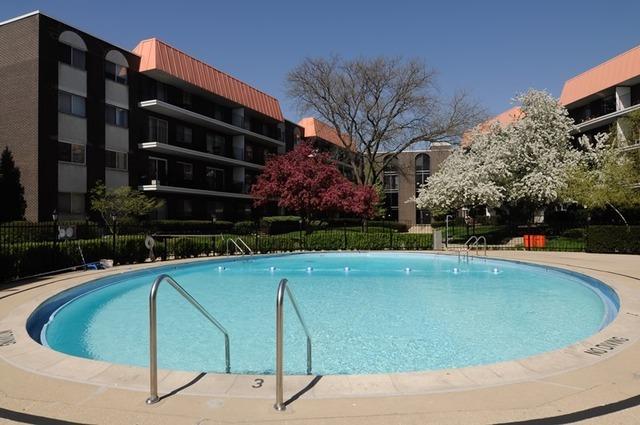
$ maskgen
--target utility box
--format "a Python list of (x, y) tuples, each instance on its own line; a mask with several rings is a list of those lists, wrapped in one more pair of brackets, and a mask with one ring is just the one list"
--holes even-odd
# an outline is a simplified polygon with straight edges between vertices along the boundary
[(443, 248), (442, 231), (440, 230), (433, 230), (433, 249), (436, 250), (442, 250)]

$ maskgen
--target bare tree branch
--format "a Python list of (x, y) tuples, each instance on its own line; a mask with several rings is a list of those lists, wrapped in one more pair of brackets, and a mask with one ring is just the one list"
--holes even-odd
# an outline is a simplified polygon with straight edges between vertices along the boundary
[(335, 55), (328, 58), (307, 58), (289, 73), (287, 79), (288, 94), (296, 103), (301, 112), (310, 113), (331, 125), (336, 132), (340, 141), (347, 151), (348, 160), (358, 183), (372, 185), (380, 182), (383, 169), (401, 152), (420, 142), (457, 142), (464, 132), (485, 119), (487, 114), (464, 92), (458, 92), (450, 99), (444, 99), (439, 95), (435, 82), (435, 72), (420, 61), (381, 57), (346, 60)]

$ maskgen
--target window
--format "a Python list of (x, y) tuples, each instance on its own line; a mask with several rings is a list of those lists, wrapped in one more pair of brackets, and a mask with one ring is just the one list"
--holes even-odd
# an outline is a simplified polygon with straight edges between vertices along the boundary
[(168, 143), (168, 125), (167, 121), (153, 117), (149, 117), (148, 125), (148, 135), (149, 141), (163, 143)]
[(224, 212), (224, 208), (222, 203), (218, 201), (207, 201), (206, 206), (207, 215), (212, 216), (219, 217), (223, 216)]
[(182, 125), (177, 125), (176, 128), (176, 141), (179, 143), (191, 144), (192, 142), (192, 129), (188, 127), (186, 127)]
[(192, 104), (192, 98), (191, 93), (184, 91), (182, 91), (182, 105), (185, 106), (191, 106)]
[(106, 150), (105, 165), (108, 168), (126, 171), (128, 168), (128, 157), (127, 153), (108, 150)]
[(167, 160), (159, 158), (151, 157), (148, 160), (148, 178), (150, 184), (165, 184), (167, 179)]
[(224, 155), (225, 151), (225, 147), (226, 141), (224, 136), (215, 134), (207, 133), (206, 138), (206, 148), (207, 152), (218, 155)]
[(85, 146), (83, 145), (74, 144), (63, 142), (58, 142), (58, 160), (60, 161), (81, 164), (85, 164)]
[(162, 83), (158, 82), (156, 82), (156, 95), (158, 100), (164, 101), (168, 101), (168, 91), (167, 86)]
[(182, 212), (184, 217), (191, 217), (192, 215), (192, 204), (191, 200), (183, 200), (182, 203)]
[(106, 104), (105, 107), (106, 119), (106, 123), (112, 125), (124, 128), (128, 128), (128, 110), (118, 107), (112, 105)]
[(84, 214), (85, 210), (85, 194), (77, 193), (59, 192), (57, 202), (57, 209), (58, 213), (63, 214)]
[(217, 190), (224, 190), (224, 170), (208, 166), (207, 165), (205, 172), (205, 178), (207, 185), (210, 189)]
[(385, 172), (384, 177), (384, 190), (387, 191), (397, 191), (398, 189), (398, 175), (397, 173), (389, 172)]
[(253, 146), (249, 145), (246, 145), (245, 148), (245, 153), (244, 157), (245, 161), (253, 161), (254, 159), (254, 151)]
[(109, 61), (105, 61), (105, 78), (122, 84), (127, 84), (127, 68), (121, 65), (119, 65)]
[(63, 43), (60, 43), (61, 48), (60, 61), (78, 69), (85, 70), (86, 68), (86, 53), (83, 51), (75, 48)]
[(58, 111), (64, 113), (73, 115), (81, 117), (86, 117), (86, 106), (85, 104), (86, 100), (84, 97), (76, 95), (62, 91), (58, 91)]
[(193, 180), (193, 165), (189, 163), (181, 162), (177, 162), (179, 168), (180, 167), (182, 171), (182, 179), (185, 180), (189, 181)]

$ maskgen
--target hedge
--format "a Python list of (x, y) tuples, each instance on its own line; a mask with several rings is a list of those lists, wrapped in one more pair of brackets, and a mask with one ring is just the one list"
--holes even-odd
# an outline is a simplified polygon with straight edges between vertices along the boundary
[[(144, 246), (145, 235), (119, 235), (116, 240), (116, 253), (114, 259), (112, 237), (108, 236), (100, 238), (60, 242), (56, 244), (49, 242), (33, 242), (5, 245), (0, 253), (0, 281), (81, 265), (82, 261), (78, 247), (82, 249), (83, 256), (87, 263), (97, 261), (104, 258), (112, 258), (116, 264), (140, 263), (148, 260), (149, 250)], [(251, 235), (242, 239), (255, 253), (283, 252), (301, 250), (341, 250), (346, 248), (352, 250), (412, 249), (432, 249), (432, 235), (389, 232), (347, 232), (336, 230), (334, 231), (319, 231), (308, 234), (301, 233), (297, 231), (279, 235)], [(186, 258), (226, 253), (227, 240), (239, 236), (227, 234), (221, 236), (186, 236), (166, 239), (156, 238), (154, 253), (157, 258), (166, 254), (168, 258)]]
[(616, 226), (594, 225), (587, 228), (586, 239), (586, 252), (640, 254), (640, 226)]
[(300, 226), (300, 216), (272, 216), (270, 217), (265, 217), (261, 220), (260, 225), (262, 232), (269, 234), (279, 234), (291, 232), (299, 230)]

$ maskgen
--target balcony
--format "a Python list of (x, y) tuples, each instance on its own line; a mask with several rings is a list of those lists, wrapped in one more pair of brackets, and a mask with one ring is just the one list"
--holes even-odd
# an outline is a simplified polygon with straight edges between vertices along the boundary
[(150, 152), (172, 155), (203, 161), (233, 166), (241, 166), (257, 170), (262, 170), (264, 166), (243, 160), (199, 151), (159, 142), (143, 142), (138, 144), (138, 147), (142, 150)]
[(251, 196), (246, 193), (231, 192), (193, 188), (173, 186), (167, 185), (164, 181), (154, 180), (150, 180), (141, 185), (137, 188), (143, 192), (154, 193), (183, 194), (190, 195), (195, 195), (216, 197), (220, 197), (240, 199), (251, 199)]
[(576, 129), (575, 133), (581, 133), (601, 126), (606, 125), (611, 123), (617, 119), (633, 111), (640, 109), (640, 104), (636, 104), (626, 108), (603, 115), (585, 120), (576, 125), (577, 131)]
[(246, 128), (251, 126), (246, 124), (244, 118), (240, 116), (236, 116), (232, 117), (233, 124), (203, 115), (189, 110), (157, 99), (143, 101), (138, 104), (140, 108), (187, 122), (203, 127), (212, 129), (225, 134), (234, 135), (243, 135), (247, 138), (267, 145), (284, 146), (284, 142), (280, 140), (261, 134)]

